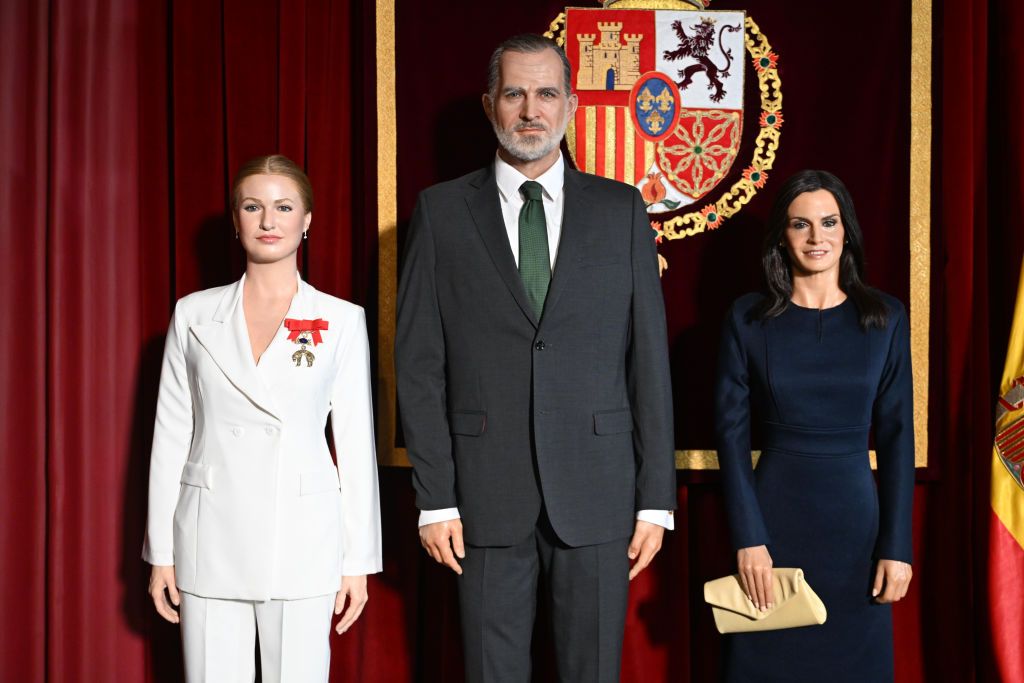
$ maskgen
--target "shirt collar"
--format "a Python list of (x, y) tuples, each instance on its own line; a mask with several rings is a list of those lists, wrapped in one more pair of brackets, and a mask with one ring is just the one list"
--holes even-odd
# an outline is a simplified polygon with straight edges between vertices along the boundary
[[(500, 156), (496, 154), (495, 167), (495, 176), (499, 191), (507, 202), (512, 197), (520, 197), (519, 189), (524, 181), (531, 180), (505, 161)], [(535, 180), (540, 183), (546, 196), (553, 201), (558, 199), (564, 187), (564, 159), (560, 152), (556, 161), (551, 167)]]

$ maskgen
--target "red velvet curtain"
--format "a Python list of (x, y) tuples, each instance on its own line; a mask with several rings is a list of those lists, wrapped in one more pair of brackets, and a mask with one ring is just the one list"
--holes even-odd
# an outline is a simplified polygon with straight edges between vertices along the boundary
[[(149, 447), (162, 342), (174, 299), (189, 292), (237, 279), (243, 262), (233, 239), (225, 202), (231, 171), (252, 155), (281, 151), (305, 166), (313, 179), (317, 212), (303, 258), (304, 274), (323, 289), (364, 303), (373, 298), (375, 216), (366, 216), (362, 175), (375, 175), (357, 141), (375, 137), (375, 120), (363, 94), (375, 87), (364, 75), (362, 49), (372, 49), (373, 8), (350, 0), (258, 1), (11, 0), (0, 4), (0, 153), (3, 169), (0, 197), (8, 246), (0, 272), (4, 389), (0, 424), (6, 440), (0, 483), (0, 604), (11, 617), (0, 625), (0, 679), (14, 681), (179, 681), (180, 647), (176, 629), (155, 619), (145, 597), (148, 569), (139, 559), (145, 511)], [(380, 627), (338, 640), (334, 660), (339, 671), (362, 670), (367, 680), (381, 680), (372, 655)]]
[[(317, 198), (312, 232), (302, 256), (303, 273), (318, 287), (376, 309), (375, 27), (372, 4), (347, 0), (48, 0), (7, 0), (0, 4), (0, 204), (6, 249), (0, 269), (3, 385), (0, 474), (0, 679), (15, 681), (179, 681), (181, 674), (177, 629), (156, 619), (145, 595), (148, 567), (140, 561), (149, 446), (163, 336), (175, 297), (237, 278), (243, 262), (232, 238), (225, 200), (232, 170), (252, 155), (280, 150), (308, 168)], [(1017, 119), (1024, 99), (1024, 57), (1015, 39), (1024, 27), (1024, 10), (1013, 0), (968, 3), (935, 1), (931, 451), (917, 488), (915, 584), (895, 613), (898, 681), (997, 680), (989, 661), (984, 576), (994, 377), (1001, 365), (1024, 238), (1020, 227), (1024, 141)], [(844, 134), (852, 113), (878, 108), (878, 89), (904, 87), (909, 1), (862, 11), (862, 22), (836, 21), (841, 11), (821, 2), (778, 3), (723, 1), (720, 8), (748, 8), (783, 57), (787, 116), (778, 174), (807, 165), (838, 167), (854, 188), (863, 222), (902, 224), (906, 205), (903, 161), (906, 100), (898, 94), (871, 140), (885, 149), (872, 156), (865, 141)], [(426, 3), (398, 0), (399, 214), (404, 219), (422, 185), (461, 174), (488, 160), (494, 144), (478, 106), (488, 51), (510, 32), (543, 29), (564, 4)], [(386, 571), (371, 582), (371, 601), (359, 626), (334, 642), (332, 681), (461, 681), (454, 581), (424, 557), (415, 540), (415, 512), (407, 469), (382, 470)], [(709, 681), (718, 678), (721, 643), (700, 600), (700, 583), (730, 567), (715, 475), (680, 473), (680, 522), (655, 565), (633, 585), (624, 659), (624, 681)], [(717, 235), (692, 239), (715, 258), (735, 253), (737, 272), (756, 272), (756, 234), (766, 205), (755, 203)], [(903, 278), (905, 243), (870, 237), (872, 263)], [(677, 312), (716, 281), (714, 272), (697, 268), (696, 290), (670, 288)], [(843, 52), (852, 70), (839, 78), (819, 68), (826, 51)], [(539, 638), (537, 680), (551, 680), (548, 646)], [(818, 38), (789, 30), (801, 13), (821, 27)], [(670, 264), (685, 272), (690, 239), (670, 251)], [(726, 295), (756, 283), (754, 275), (724, 284)], [(675, 350), (698, 344), (681, 324)], [(850, 149), (816, 145), (830, 137), (848, 141)], [(896, 23), (872, 20), (877, 9)]]

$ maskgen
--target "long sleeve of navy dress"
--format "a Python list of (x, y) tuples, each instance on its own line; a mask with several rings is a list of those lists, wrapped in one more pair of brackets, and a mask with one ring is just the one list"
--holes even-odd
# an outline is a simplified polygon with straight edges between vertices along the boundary
[[(885, 328), (861, 329), (856, 304), (850, 299), (831, 309), (809, 309), (790, 304), (781, 315), (761, 322), (750, 315), (762, 296), (750, 293), (736, 301), (723, 324), (715, 391), (716, 441), (734, 549), (767, 544), (775, 567), (800, 567), (829, 612), (823, 626), (730, 636), (727, 649), (726, 678), (731, 681), (888, 681), (893, 679), (891, 607), (873, 603), (871, 589), (877, 559), (912, 561), (911, 519), (914, 473), (913, 400), (908, 318), (901, 303), (883, 294), (889, 313)], [(872, 429), (878, 462), (878, 487), (870, 469), (868, 449)], [(756, 470), (751, 465), (751, 449), (762, 451)]]

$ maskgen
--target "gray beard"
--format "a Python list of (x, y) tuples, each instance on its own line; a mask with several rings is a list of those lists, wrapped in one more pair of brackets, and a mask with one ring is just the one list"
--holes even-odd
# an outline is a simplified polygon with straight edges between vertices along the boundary
[(537, 138), (518, 138), (515, 132), (529, 127), (517, 125), (510, 129), (501, 128), (497, 123), (492, 121), (492, 126), (500, 146), (509, 154), (520, 161), (535, 161), (544, 157), (558, 147), (564, 135), (568, 119), (554, 132), (546, 130), (544, 136)]

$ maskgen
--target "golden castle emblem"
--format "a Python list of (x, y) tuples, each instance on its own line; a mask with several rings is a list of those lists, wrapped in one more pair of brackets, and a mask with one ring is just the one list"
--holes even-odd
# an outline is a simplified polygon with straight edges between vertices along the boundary
[(602, 38), (598, 44), (594, 44), (597, 33), (578, 34), (580, 55), (576, 86), (576, 90), (630, 90), (640, 76), (640, 44), (645, 36), (641, 34), (621, 34), (623, 22), (599, 22), (597, 26)]

